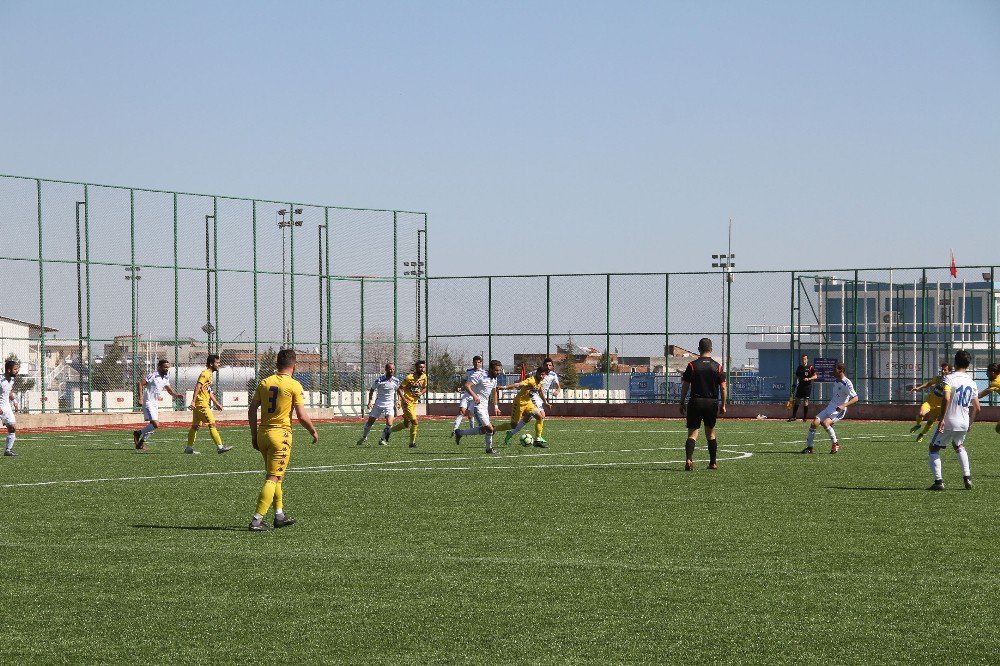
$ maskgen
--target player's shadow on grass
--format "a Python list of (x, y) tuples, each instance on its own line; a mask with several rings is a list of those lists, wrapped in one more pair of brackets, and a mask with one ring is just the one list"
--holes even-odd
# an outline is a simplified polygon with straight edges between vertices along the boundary
[(177, 530), (200, 531), (224, 531), (247, 532), (247, 527), (225, 526), (210, 526), (180, 525), (161, 525), (137, 524), (131, 526), (135, 529), (160, 529)]
[(926, 488), (910, 487), (859, 487), (837, 486), (824, 486), (829, 489), (852, 491), (876, 491), (899, 492), (925, 492)]

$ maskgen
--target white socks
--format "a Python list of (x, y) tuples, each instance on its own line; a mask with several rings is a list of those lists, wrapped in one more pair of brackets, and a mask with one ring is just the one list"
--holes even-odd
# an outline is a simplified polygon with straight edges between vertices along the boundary
[(484, 434), (485, 442), (485, 447), (487, 450), (492, 449), (493, 436), (493, 432), (488, 432)]
[(460, 413), (455, 417), (454, 426), (453, 430), (458, 430), (462, 424), (463, 419), (464, 419), (463, 415)]
[(13, 447), (16, 437), (15, 433), (8, 433), (6, 439), (6, 451), (12, 451)]
[(836, 443), (837, 441), (835, 432), (832, 426), (825, 426), (825, 429), (829, 436), (832, 442)]
[(936, 449), (929, 453), (929, 465), (935, 481), (939, 481), (942, 480), (942, 469), (940, 451)]
[(971, 477), (969, 460), (967, 452), (964, 446), (959, 446), (956, 451), (962, 470), (963, 477)]
[(808, 433), (807, 440), (807, 444), (808, 448), (813, 448), (814, 441), (816, 433), (816, 429), (814, 426), (810, 426)]

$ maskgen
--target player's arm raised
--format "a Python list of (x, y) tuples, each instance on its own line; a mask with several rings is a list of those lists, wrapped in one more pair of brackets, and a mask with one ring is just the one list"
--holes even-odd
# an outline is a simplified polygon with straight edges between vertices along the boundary
[(315, 427), (302, 404), (298, 404), (294, 407), (296, 414), (296, 416), (300, 423), (309, 433), (311, 435), (313, 444), (317, 443), (319, 439), (318, 434)]

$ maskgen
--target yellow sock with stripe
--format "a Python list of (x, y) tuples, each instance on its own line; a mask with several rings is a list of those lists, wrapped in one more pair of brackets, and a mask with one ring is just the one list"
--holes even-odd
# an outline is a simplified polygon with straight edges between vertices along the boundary
[(413, 443), (416, 441), (418, 427), (418, 423), (413, 423), (410, 427), (410, 442)]
[(273, 500), (275, 509), (275, 514), (283, 514), (283, 497), (282, 482), (280, 481), (275, 484), (274, 496)]
[(193, 447), (196, 440), (198, 430), (193, 429), (189, 429), (187, 440), (189, 447)]
[(221, 437), (216, 428), (210, 428), (210, 433), (213, 440), (218, 447), (222, 447), (222, 441)]
[(540, 420), (535, 420), (535, 438), (537, 439), (542, 438), (543, 426), (544, 421)]
[(266, 514), (272, 503), (276, 493), (276, 489), (278, 484), (268, 478), (264, 483), (258, 499), (256, 515), (262, 517)]

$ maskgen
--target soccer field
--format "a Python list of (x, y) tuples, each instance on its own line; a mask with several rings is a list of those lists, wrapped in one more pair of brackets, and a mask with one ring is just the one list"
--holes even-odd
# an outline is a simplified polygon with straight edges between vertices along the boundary
[(261, 483), (261, 461), (244, 428), (220, 430), (232, 453), (218, 457), (206, 433), (199, 438), (200, 456), (183, 455), (184, 430), (159, 430), (146, 454), (133, 452), (130, 431), (21, 435), (16, 458), (0, 458), (4, 579), (0, 663), (305, 663), (602, 663), (675, 662), (809, 663), (994, 662), (1000, 646), (997, 507), (1000, 496), (1000, 438), (989, 423), (976, 426), (968, 440), (975, 489), (966, 492), (953, 450), (943, 454), (946, 493), (930, 493), (926, 446), (913, 443), (906, 424), (844, 422), (837, 427), (844, 448), (834, 456), (821, 429), (815, 456), (799, 455), (807, 429), (801, 422), (720, 421), (720, 470), (708, 472), (701, 440), (694, 473), (684, 473), (682, 422), (552, 419), (546, 427), (549, 451), (512, 444), (495, 457), (483, 456), (481, 436), (452, 443), (448, 421), (423, 422), (418, 449), (408, 449), (399, 432), (388, 447), (355, 447), (360, 424), (322, 424), (316, 447), (298, 427), (291, 471), (285, 483), (286, 510), (300, 522), (287, 529), (256, 535), (246, 529)]

